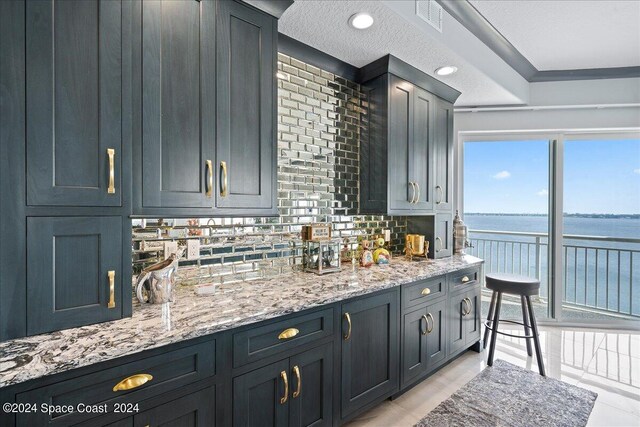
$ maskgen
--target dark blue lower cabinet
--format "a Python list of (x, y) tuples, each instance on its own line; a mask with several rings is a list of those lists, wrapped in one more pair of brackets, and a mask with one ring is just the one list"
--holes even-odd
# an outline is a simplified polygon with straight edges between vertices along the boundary
[(398, 360), (399, 356), (399, 289), (369, 297), (364, 297), (342, 304), (342, 346), (341, 407), (343, 420), (364, 407), (388, 397), (398, 390), (399, 382)]
[(171, 401), (159, 406), (145, 411), (138, 414), (133, 417), (133, 427), (215, 427), (216, 423), (215, 385), (202, 390)]
[(315, 427), (332, 425), (332, 379), (333, 347), (331, 342), (239, 376), (233, 379), (233, 426), (270, 426)]

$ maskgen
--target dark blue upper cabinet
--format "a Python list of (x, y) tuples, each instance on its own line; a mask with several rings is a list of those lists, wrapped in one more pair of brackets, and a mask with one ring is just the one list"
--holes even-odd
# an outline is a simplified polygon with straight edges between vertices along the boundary
[[(122, 217), (28, 217), (27, 225), (27, 334), (31, 335), (122, 318), (124, 300), (123, 295), (131, 296), (123, 292), (123, 264), (129, 260), (123, 260), (121, 235)], [(130, 305), (130, 299), (125, 302)]]
[(275, 133), (276, 99), (277, 23), (275, 18), (233, 1), (218, 2), (217, 41), (217, 108), (216, 175), (218, 184), (216, 190), (216, 207), (224, 211), (256, 211), (275, 214), (277, 208), (275, 199), (276, 167)]
[(435, 103), (435, 133), (434, 144), (435, 157), (435, 185), (434, 189), (435, 193), (434, 198), (437, 211), (452, 211), (453, 207), (453, 105), (445, 101), (438, 99)]
[(77, 1), (27, 1), (26, 6), (26, 164), (27, 204), (33, 206), (122, 206), (121, 160), (122, 156), (122, 6), (120, 1)]
[(435, 124), (434, 119), (436, 97), (425, 90), (388, 72), (363, 85), (369, 101), (369, 129), (362, 135), (360, 172), (361, 186), (361, 212), (366, 213), (386, 213), (394, 215), (422, 215), (434, 212), (434, 179), (435, 159), (434, 140)]
[(215, 151), (215, 15), (216, 3), (212, 1), (142, 1), (142, 82), (142, 104), (141, 149), (140, 156), (135, 165), (142, 177), (142, 208), (211, 208), (214, 204), (212, 194), (215, 181), (213, 166)]
[(271, 16), (235, 1), (184, 1), (158, 0), (140, 2), (134, 22), (142, 42), (138, 52), (134, 54), (134, 72), (141, 88), (138, 100), (133, 102), (141, 112), (139, 121), (134, 120), (134, 172), (134, 214), (185, 216), (276, 214), (276, 159), (275, 140), (276, 106), (277, 20)]
[(461, 93), (393, 56), (387, 55), (360, 69), (359, 76), (368, 104), (367, 118), (370, 125), (361, 133), (360, 158), (360, 209), (361, 213), (417, 216), (429, 215), (452, 210), (453, 188), (453, 102)]

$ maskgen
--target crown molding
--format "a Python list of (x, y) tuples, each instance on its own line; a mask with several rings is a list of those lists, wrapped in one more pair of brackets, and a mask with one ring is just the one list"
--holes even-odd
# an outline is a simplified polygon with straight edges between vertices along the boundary
[(443, 8), (449, 14), (466, 28), (524, 78), (530, 82), (541, 82), (625, 78), (640, 77), (640, 66), (609, 68), (558, 70), (540, 71), (532, 64), (470, 3), (466, 0), (436, 0)]

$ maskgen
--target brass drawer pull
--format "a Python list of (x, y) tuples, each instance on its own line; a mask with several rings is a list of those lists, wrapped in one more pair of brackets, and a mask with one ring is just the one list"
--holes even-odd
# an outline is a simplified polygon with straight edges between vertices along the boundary
[(295, 391), (293, 392), (292, 396), (293, 398), (297, 398), (300, 394), (301, 390), (301, 375), (299, 367), (297, 365), (293, 367), (293, 372), (296, 378), (297, 383), (297, 387)]
[(421, 291), (421, 295), (425, 296), (430, 294), (431, 292), (430, 288), (425, 288)]
[(283, 331), (278, 335), (278, 339), (283, 340), (291, 338), (296, 336), (299, 332), (299, 330), (295, 328), (288, 328)]
[(284, 390), (284, 394), (282, 398), (281, 396), (280, 403), (281, 404), (287, 403), (289, 391), (289, 387), (287, 375), (286, 371), (281, 371), (280, 375), (283, 381), (285, 389)]
[(207, 184), (206, 193), (205, 193), (207, 197), (212, 197), (213, 185), (213, 178), (212, 161), (210, 160), (206, 160), (207, 176)]
[(122, 391), (129, 390), (139, 387), (152, 380), (153, 376), (146, 374), (136, 374), (122, 380), (113, 387), (114, 392), (118, 391)]
[(115, 150), (111, 148), (108, 148), (107, 151), (109, 163), (109, 172), (108, 185), (107, 194), (115, 194), (115, 158), (114, 160), (115, 154)]
[(347, 321), (348, 325), (348, 329), (347, 334), (343, 336), (343, 338), (346, 342), (347, 341), (350, 339), (352, 331), (352, 327), (351, 318), (349, 313), (345, 313), (344, 316)]
[(108, 274), (109, 286), (109, 299), (107, 307), (110, 309), (115, 308), (115, 272), (114, 270), (110, 270), (107, 274)]
[(464, 276), (461, 280), (462, 283), (466, 283), (470, 281), (470, 280), (468, 276)]
[(220, 194), (221, 197), (226, 197), (228, 193), (228, 176), (227, 165), (225, 161), (220, 161), (220, 165), (222, 172), (223, 177), (222, 178)]

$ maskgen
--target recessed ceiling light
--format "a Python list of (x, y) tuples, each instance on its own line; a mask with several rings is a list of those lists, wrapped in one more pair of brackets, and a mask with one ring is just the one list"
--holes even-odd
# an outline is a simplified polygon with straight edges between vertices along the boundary
[(373, 23), (373, 17), (367, 13), (358, 13), (353, 15), (349, 19), (349, 24), (353, 27), (357, 29), (365, 29), (371, 27)]
[(453, 74), (457, 71), (457, 67), (453, 66), (444, 66), (437, 68), (435, 71), (436, 74), (440, 76), (447, 76)]

